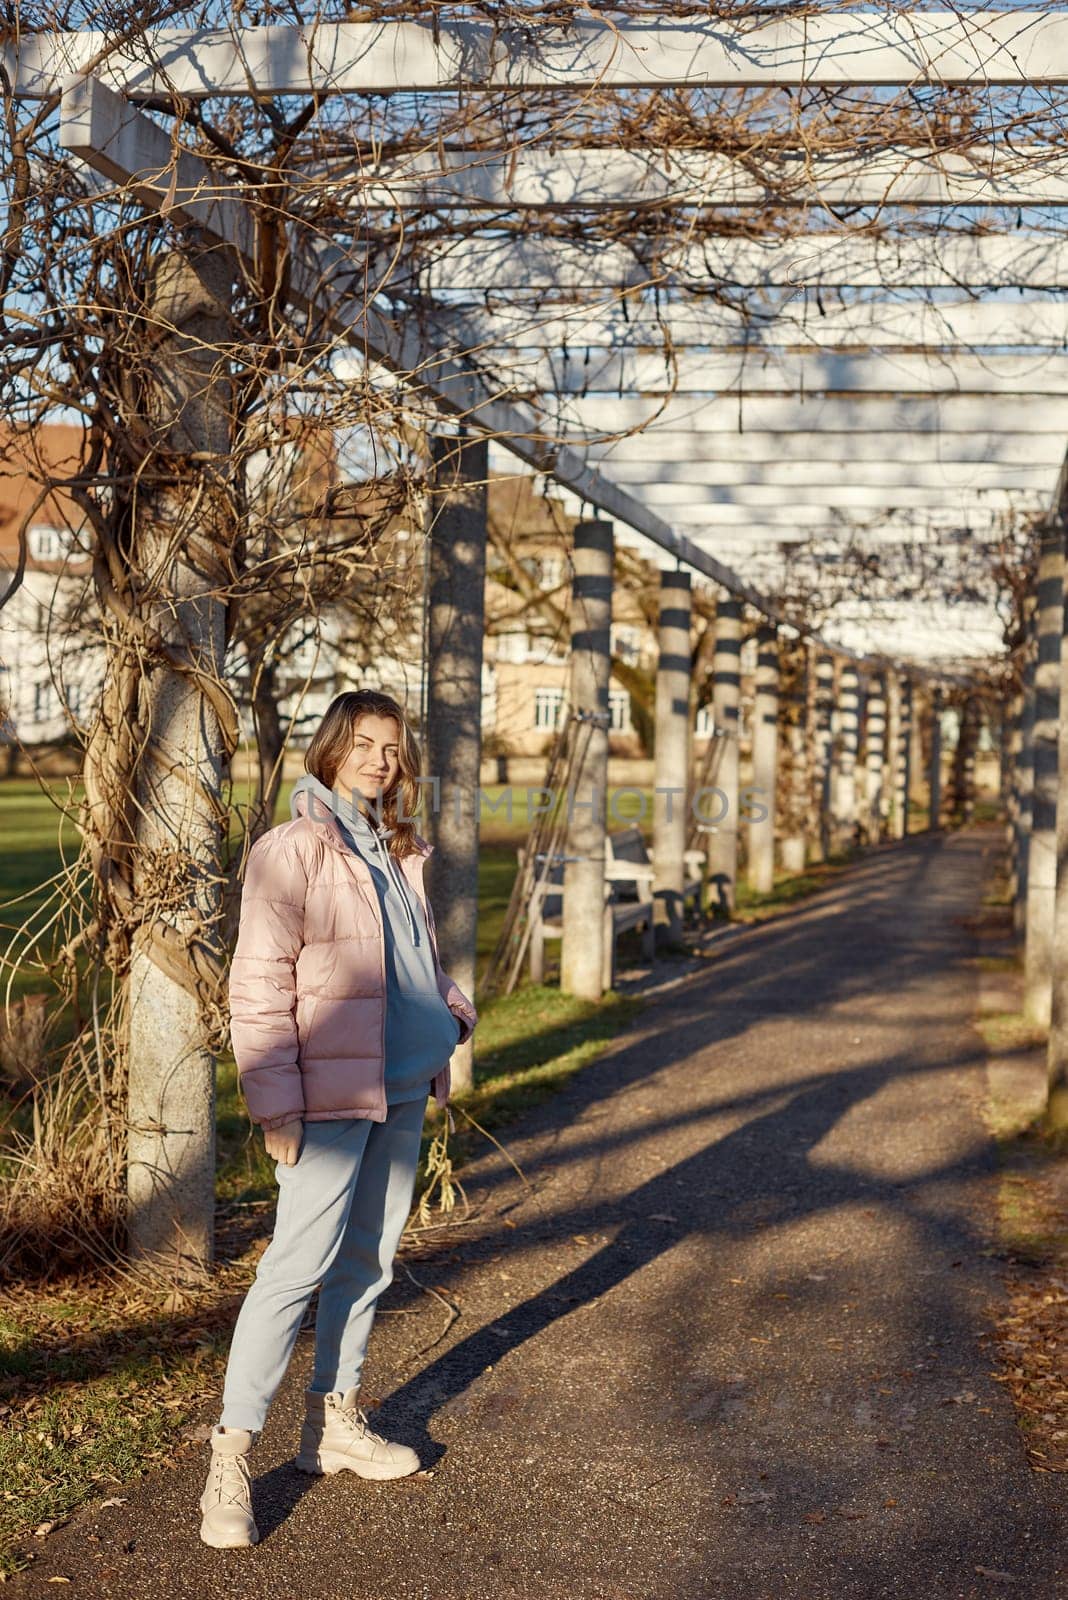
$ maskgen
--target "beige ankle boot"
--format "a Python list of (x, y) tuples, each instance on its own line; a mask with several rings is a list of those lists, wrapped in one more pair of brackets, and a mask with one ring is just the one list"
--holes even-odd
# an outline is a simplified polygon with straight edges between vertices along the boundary
[(224, 1549), (245, 1547), (258, 1543), (259, 1535), (252, 1511), (248, 1453), (253, 1441), (252, 1432), (230, 1429), (224, 1431), (217, 1425), (211, 1435), (212, 1456), (206, 1485), (200, 1501), (202, 1514), (201, 1540), (213, 1548)]
[(357, 1391), (354, 1387), (345, 1393), (318, 1394), (311, 1391), (306, 1392), (306, 1419), (302, 1430), (300, 1451), (295, 1464), (301, 1470), (308, 1473), (331, 1474), (348, 1469), (365, 1478), (379, 1480), (397, 1478), (419, 1470), (421, 1462), (415, 1451), (404, 1445), (388, 1441), (370, 1430), (365, 1413), (355, 1406)]

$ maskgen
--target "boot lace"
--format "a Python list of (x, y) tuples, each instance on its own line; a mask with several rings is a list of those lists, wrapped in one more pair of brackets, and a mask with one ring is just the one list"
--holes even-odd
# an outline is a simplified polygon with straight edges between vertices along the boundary
[(251, 1495), (251, 1484), (248, 1463), (245, 1455), (227, 1456), (213, 1451), (212, 1466), (212, 1490), (219, 1503), (248, 1507)]
[(388, 1444), (386, 1440), (370, 1428), (366, 1413), (363, 1409), (353, 1404), (346, 1408), (339, 1406), (336, 1413), (346, 1426), (357, 1436), (383, 1445)]

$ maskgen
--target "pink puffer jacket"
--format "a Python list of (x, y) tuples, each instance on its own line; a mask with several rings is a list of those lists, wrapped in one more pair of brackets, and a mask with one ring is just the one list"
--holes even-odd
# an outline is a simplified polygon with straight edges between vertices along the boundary
[[(314, 1121), (360, 1118), (385, 1121), (384, 1044), (386, 1007), (384, 945), (380, 902), (367, 865), (349, 848), (334, 820), (307, 815), (306, 794), (294, 797), (299, 816), (268, 831), (251, 848), (246, 864), (238, 937), (229, 977), (231, 1041), (251, 1120), (270, 1129), (296, 1117)], [(418, 850), (397, 863), (425, 909), (440, 991), (460, 1026), (459, 1044), (471, 1036), (477, 1020), (476, 1008), (440, 966), (433, 915), (423, 884), (424, 866), (434, 847), (418, 838)], [(445, 1106), (452, 1082), (448, 1063), (432, 1080), (437, 1105)]]

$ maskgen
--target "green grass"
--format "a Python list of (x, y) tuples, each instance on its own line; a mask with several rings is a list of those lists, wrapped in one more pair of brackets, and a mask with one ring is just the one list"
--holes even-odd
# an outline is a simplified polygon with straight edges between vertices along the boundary
[[(0, 1369), (22, 1379), (16, 1390), (5, 1380), (0, 1389), (12, 1397), (0, 1409), (0, 1575), (7, 1575), (26, 1563), (20, 1546), (35, 1530), (64, 1520), (91, 1498), (109, 1496), (173, 1454), (176, 1439), (218, 1381), (229, 1339), (223, 1328), (130, 1336), (127, 1329), (112, 1329), (113, 1359), (101, 1361), (62, 1350), (36, 1317), (8, 1317), (0, 1318)], [(80, 1328), (95, 1315), (94, 1301), (70, 1304), (72, 1321)], [(37, 1335), (31, 1356), (24, 1354), (28, 1325)]]
[[(66, 865), (72, 864), (79, 850), (79, 836), (74, 823), (62, 815), (33, 779), (17, 778), (0, 782), (0, 954), (13, 949), (0, 966), (0, 1012), (6, 999), (19, 1000), (24, 993), (48, 991), (50, 986), (42, 971), (24, 962), (13, 968), (8, 964), (21, 944), (18, 931), (22, 926), (38, 927), (51, 893), (48, 881)], [(54, 794), (66, 812), (76, 806), (82, 795), (81, 782), (56, 780)]]

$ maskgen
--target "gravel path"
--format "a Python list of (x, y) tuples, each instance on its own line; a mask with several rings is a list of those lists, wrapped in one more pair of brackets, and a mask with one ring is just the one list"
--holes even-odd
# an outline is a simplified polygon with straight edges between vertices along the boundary
[(416, 1274), (454, 1299), (462, 1314), (442, 1339), (443, 1306), (399, 1273), (377, 1322), (364, 1393), (385, 1397), (376, 1424), (419, 1447), (428, 1472), (394, 1484), (304, 1479), (291, 1467), (309, 1353), (305, 1339), (254, 1458), (262, 1545), (250, 1552), (210, 1552), (199, 1544), (195, 1510), (207, 1449), (191, 1445), (176, 1465), (130, 1488), (125, 1505), (86, 1515), (48, 1540), (33, 1570), (8, 1586), (12, 1596), (53, 1595), (56, 1576), (84, 1595), (181, 1600), (226, 1594), (275, 1600), (845, 1600), (934, 1600), (1010, 1593), (1042, 1600), (1068, 1595), (1063, 1479), (1030, 1473), (984, 1338), (1000, 1281), (987, 1241), (995, 1158), (980, 1117), (984, 1080), (967, 918), (977, 909), (988, 835), (972, 833), (881, 848), (795, 914), (724, 940), (705, 971), (661, 995), (610, 1053), (512, 1130), (508, 1142), (528, 1184), (494, 1151), (464, 1174), (477, 1219), (451, 1232)]

